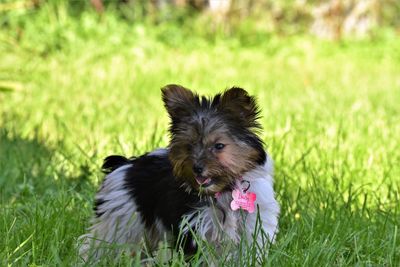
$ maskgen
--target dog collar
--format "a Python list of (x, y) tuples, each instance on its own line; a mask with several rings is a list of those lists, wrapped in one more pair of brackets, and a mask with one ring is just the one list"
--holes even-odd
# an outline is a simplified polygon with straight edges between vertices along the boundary
[[(255, 202), (257, 195), (253, 192), (249, 192), (248, 190), (250, 189), (251, 185), (250, 181), (241, 178), (236, 184), (233, 190), (232, 191), (232, 199), (233, 199), (230, 204), (231, 209), (234, 211), (240, 209), (250, 212), (248, 213), (253, 213), (255, 210)], [(217, 192), (214, 197), (218, 199), (221, 195), (221, 192)]]

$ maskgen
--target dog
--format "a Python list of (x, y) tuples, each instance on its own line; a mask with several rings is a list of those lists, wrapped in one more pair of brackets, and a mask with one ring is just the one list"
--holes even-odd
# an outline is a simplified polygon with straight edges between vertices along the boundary
[[(265, 243), (265, 236), (270, 243), (274, 242), (278, 229), (279, 205), (275, 198), (273, 186), (273, 161), (263, 148), (263, 143), (259, 136), (261, 126), (258, 121), (260, 112), (254, 97), (250, 96), (244, 89), (233, 87), (213, 97), (200, 96), (190, 90), (178, 85), (170, 84), (161, 89), (163, 102), (171, 120), (169, 129), (171, 140), (167, 148), (158, 149), (137, 157), (110, 156), (105, 159), (102, 170), (107, 174), (95, 198), (94, 210), (95, 215), (88, 233), (80, 237), (81, 243), (80, 254), (84, 260), (99, 259), (106, 254), (121, 252), (117, 249), (107, 249), (107, 244), (126, 244), (137, 245), (144, 244), (151, 250), (155, 250), (159, 242), (165, 239), (183, 250), (185, 255), (193, 255), (198, 250), (196, 237), (220, 247), (222, 240), (229, 240), (237, 244), (244, 237), (250, 242)], [(263, 234), (254, 234), (258, 224)]]

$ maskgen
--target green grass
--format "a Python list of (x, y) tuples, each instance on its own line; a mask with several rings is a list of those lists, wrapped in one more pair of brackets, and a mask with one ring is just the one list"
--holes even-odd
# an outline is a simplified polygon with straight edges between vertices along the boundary
[[(241, 86), (257, 96), (262, 111), (263, 139), (275, 161), (277, 198), (281, 205), (280, 232), (264, 264), (274, 266), (300, 266), (365, 265), (400, 266), (400, 260), (400, 104), (400, 38), (388, 34), (374, 40), (328, 43), (304, 36), (280, 38), (269, 35), (260, 35), (247, 42), (241, 37), (217, 37), (210, 40), (172, 24), (158, 26), (129, 25), (111, 14), (99, 21), (92, 13), (83, 12), (79, 18), (71, 18), (60, 9), (57, 13), (45, 11), (9, 15), (9, 24), (0, 33), (0, 265), (35, 266), (75, 265), (80, 262), (76, 250), (78, 236), (85, 232), (90, 217), (93, 198), (102, 177), (99, 168), (104, 157), (111, 154), (136, 155), (168, 144), (168, 119), (161, 102), (159, 88), (168, 83), (179, 83), (204, 94), (213, 94), (233, 85)], [(103, 266), (135, 264), (137, 258), (125, 257), (120, 260), (106, 259)], [(250, 253), (235, 264), (239, 266), (252, 259)], [(182, 263), (181, 255), (175, 254), (170, 264)], [(207, 254), (213, 249), (205, 248)]]

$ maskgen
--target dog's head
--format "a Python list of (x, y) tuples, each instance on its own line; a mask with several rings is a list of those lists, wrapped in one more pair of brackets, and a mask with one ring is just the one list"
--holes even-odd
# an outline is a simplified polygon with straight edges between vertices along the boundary
[(171, 139), (169, 157), (173, 167), (174, 174), (189, 190), (193, 189), (205, 194), (213, 194), (231, 188), (244, 173), (254, 168), (258, 165), (264, 163), (266, 156), (261, 139), (257, 136), (257, 132), (262, 126), (257, 122), (259, 111), (254, 98), (243, 89), (235, 87), (227, 90), (223, 93), (210, 98), (199, 96), (191, 91), (179, 85), (168, 85), (162, 88), (163, 101), (171, 119), (170, 129)]

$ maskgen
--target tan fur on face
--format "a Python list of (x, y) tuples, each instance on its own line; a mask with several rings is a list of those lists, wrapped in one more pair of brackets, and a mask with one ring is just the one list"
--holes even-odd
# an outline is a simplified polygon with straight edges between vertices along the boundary
[[(246, 91), (240, 88), (234, 87), (211, 98), (200, 96), (179, 85), (168, 85), (162, 89), (164, 104), (171, 118), (170, 130), (171, 138), (169, 156), (176, 178), (189, 189), (199, 190), (210, 194), (224, 190), (229, 190), (244, 173), (263, 163), (265, 159), (265, 153), (262, 146), (262, 142), (257, 135), (257, 129), (261, 128), (257, 120), (259, 112), (254, 98), (248, 95)], [(196, 181), (196, 177), (203, 180), (210, 178), (213, 182), (203, 191)], [(223, 149), (217, 149), (215, 144), (224, 144)], [(193, 168), (200, 169), (202, 173), (194, 173)]]
[(248, 170), (254, 167), (254, 160), (257, 156), (257, 151), (250, 147), (244, 144), (241, 145), (234, 142), (227, 142), (225, 148), (221, 152), (217, 154), (218, 161), (225, 167), (230, 169), (234, 173), (239, 175)]
[[(214, 184), (204, 190), (205, 193), (213, 194), (222, 190), (228, 186), (234, 184), (236, 180), (240, 178), (245, 172), (255, 167), (255, 160), (258, 152), (244, 142), (231, 138), (227, 130), (223, 128), (213, 131), (209, 129), (212, 132), (204, 131), (199, 131), (194, 127), (188, 127), (182, 132), (182, 136), (178, 135), (177, 138), (180, 142), (173, 142), (171, 147), (170, 156), (173, 165), (175, 174), (184, 182), (190, 184), (191, 187), (200, 190), (200, 187), (196, 181), (192, 168), (195, 163), (201, 162), (204, 166), (203, 177), (209, 177), (213, 180)], [(226, 146), (220, 151), (216, 150), (214, 147), (216, 143), (221, 143)], [(207, 130), (205, 126), (202, 130)], [(192, 146), (192, 150), (187, 148)]]

